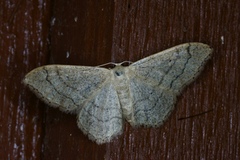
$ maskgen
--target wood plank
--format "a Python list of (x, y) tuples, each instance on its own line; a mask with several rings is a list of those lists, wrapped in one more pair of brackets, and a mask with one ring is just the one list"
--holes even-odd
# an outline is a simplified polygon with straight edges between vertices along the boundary
[(6, 0), (4, 1), (0, 1), (0, 59), (0, 100), (0, 159), (40, 159), (43, 139), (43, 114), (44, 112), (43, 103), (38, 100), (30, 91), (23, 86), (22, 80), (27, 72), (36, 67), (46, 64), (48, 61), (48, 47), (47, 42), (50, 17), (50, 1), (46, 0), (40, 1), (35, 1), (31, 0), (27, 1), (20, 0), (14, 1)]
[[(53, 8), (54, 8), (52, 17), (54, 24), (52, 22), (51, 47), (51, 63), (58, 64), (85, 65), (95, 66), (112, 61), (111, 60), (112, 38), (113, 8), (113, 1), (109, 2), (110, 1), (80, 1), (70, 0), (66, 1), (62, 0), (54, 3)], [(46, 136), (44, 143), (44, 159), (53, 159), (57, 158), (62, 159), (103, 159), (106, 151), (105, 145), (98, 145), (94, 142), (90, 141), (77, 126), (76, 115), (72, 115), (63, 113), (57, 109), (47, 108), (46, 115), (46, 128), (45, 132)]]

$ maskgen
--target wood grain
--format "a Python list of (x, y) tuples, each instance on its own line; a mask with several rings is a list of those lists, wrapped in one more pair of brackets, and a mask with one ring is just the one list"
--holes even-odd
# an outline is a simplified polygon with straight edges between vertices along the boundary
[[(181, 0), (177, 1), (171, 0), (142, 0), (102, 1), (84, 0), (80, 1), (68, 0), (51, 1), (47, 0), (35, 1), (18, 0), (14, 1), (0, 1), (0, 123), (0, 159), (239, 159), (240, 143), (240, 118), (239, 114), (240, 100), (239, 68), (240, 32), (239, 24), (240, 20), (240, 0), (195, 0)], [(112, 61), (117, 62), (128, 60), (133, 62), (163, 50), (185, 42), (200, 42), (208, 44), (214, 49), (213, 56), (198, 79), (184, 90), (179, 98), (175, 110), (166, 123), (162, 127), (155, 129), (151, 128), (147, 129), (142, 128), (134, 129), (126, 122), (124, 133), (111, 142), (104, 145), (98, 145), (90, 140), (77, 128), (75, 116), (49, 107), (40, 101), (27, 89), (23, 86), (22, 79), (25, 74), (36, 67), (52, 63), (57, 64), (88, 65), (93, 66)], [(177, 119), (192, 116), (192, 117), (180, 120)], [(224, 36), (224, 41), (220, 38)]]

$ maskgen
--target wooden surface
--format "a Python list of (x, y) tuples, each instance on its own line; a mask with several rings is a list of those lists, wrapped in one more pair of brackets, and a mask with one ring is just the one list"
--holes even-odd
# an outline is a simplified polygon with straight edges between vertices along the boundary
[[(60, 0), (56, 1), (44, 0), (35, 1), (31, 0), (0, 0), (0, 149), (0, 159), (110, 159), (114, 160), (137, 159), (229, 159), (240, 159), (240, 153), (240, 66), (240, 0), (235, 0), (135, 0), (104, 0), (100, 1), (88, 0)], [(63, 113), (57, 109), (51, 108), (38, 100), (36, 96), (23, 86), (22, 80), (25, 74), (36, 67), (48, 64), (65, 64), (94, 66), (109, 62), (119, 62), (127, 60), (135, 61), (163, 50), (185, 42), (202, 42), (214, 47), (213, 56), (198, 79), (184, 90), (182, 95), (178, 97), (178, 102), (175, 110), (165, 124), (161, 127), (156, 129), (150, 128), (142, 128), (134, 129), (126, 122), (124, 133), (116, 138), (110, 143), (99, 145), (89, 140), (76, 125), (76, 116)], [(194, 117), (178, 120), (190, 116)]]

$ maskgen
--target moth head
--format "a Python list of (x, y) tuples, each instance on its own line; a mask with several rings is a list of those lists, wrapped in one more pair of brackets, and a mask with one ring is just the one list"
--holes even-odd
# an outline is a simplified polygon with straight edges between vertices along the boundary
[(122, 63), (118, 64), (115, 64), (115, 67), (112, 69), (114, 74), (116, 77), (120, 77), (125, 74), (125, 67), (120, 64)]

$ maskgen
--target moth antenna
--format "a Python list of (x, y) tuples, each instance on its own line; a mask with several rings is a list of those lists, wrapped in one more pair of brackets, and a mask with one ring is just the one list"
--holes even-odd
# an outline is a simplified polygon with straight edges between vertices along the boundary
[(109, 63), (102, 64), (95, 67), (100, 67), (105, 66), (111, 64), (116, 66), (118, 64), (113, 62), (107, 62)]

